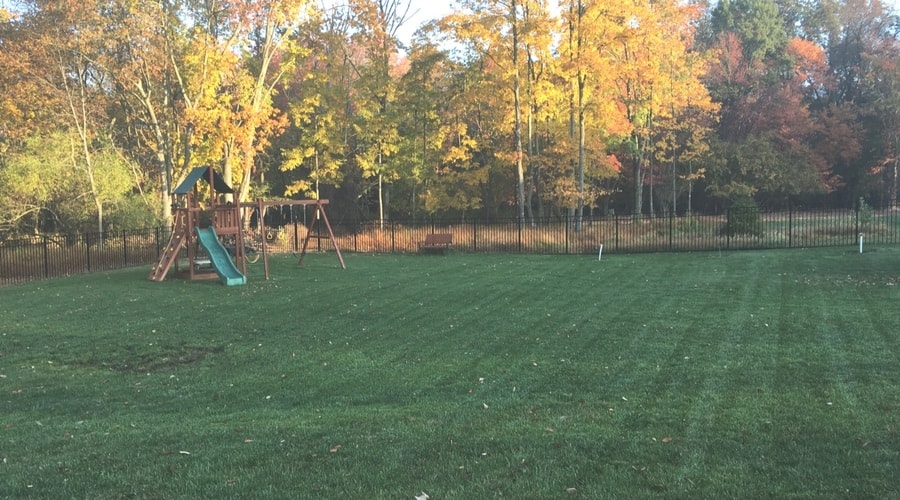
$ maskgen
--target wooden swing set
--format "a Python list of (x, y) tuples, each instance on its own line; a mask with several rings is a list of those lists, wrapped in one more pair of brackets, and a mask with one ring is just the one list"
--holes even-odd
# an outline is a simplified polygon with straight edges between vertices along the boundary
[[(262, 236), (266, 234), (265, 219), (264, 215), (267, 208), (278, 206), (304, 206), (316, 206), (315, 214), (304, 238), (298, 264), (302, 264), (311, 238), (329, 238), (343, 270), (346, 266), (325, 210), (328, 200), (298, 200), (270, 201), (260, 200), (235, 204), (231, 203), (217, 203), (218, 194), (230, 194), (234, 191), (212, 167), (198, 167), (191, 171), (172, 193), (173, 229), (168, 242), (148, 275), (148, 279), (154, 281), (164, 281), (174, 265), (176, 276), (194, 280), (219, 278), (227, 285), (245, 284), (247, 254), (244, 230), (246, 226), (243, 216), (256, 210), (258, 214), (258, 228)], [(201, 206), (199, 184), (202, 179), (209, 185), (208, 207)], [(266, 279), (270, 278), (267, 243), (263, 236), (261, 246)], [(179, 256), (186, 247), (188, 264), (185, 270), (179, 269)], [(315, 229), (319, 220), (323, 221), (328, 235), (319, 235)], [(201, 244), (207, 251), (209, 258), (198, 258), (198, 251)]]
[[(266, 279), (269, 279), (268, 248), (266, 234), (265, 217), (266, 209), (273, 207), (298, 206), (304, 207), (304, 211), (307, 206), (314, 206), (315, 210), (311, 224), (307, 226), (307, 230), (302, 243), (298, 264), (301, 265), (308, 249), (310, 238), (316, 238), (323, 239), (328, 238), (331, 242), (342, 268), (346, 270), (346, 265), (339, 248), (324, 207), (330, 202), (326, 199), (312, 200), (299, 200), (267, 201), (259, 199), (254, 202), (247, 202), (239, 204), (244, 208), (255, 208), (257, 212), (257, 217), (261, 239), (262, 253)], [(318, 235), (316, 227), (320, 219), (324, 223), (328, 235)]]

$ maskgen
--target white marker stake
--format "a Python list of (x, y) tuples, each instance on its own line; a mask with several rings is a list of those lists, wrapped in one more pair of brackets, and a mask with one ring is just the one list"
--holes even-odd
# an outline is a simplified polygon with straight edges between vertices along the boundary
[(859, 253), (862, 254), (863, 252), (863, 247), (864, 235), (863, 233), (859, 233)]
[(603, 247), (602, 243), (599, 247), (598, 257), (598, 261), (600, 261), (602, 258), (602, 253)]

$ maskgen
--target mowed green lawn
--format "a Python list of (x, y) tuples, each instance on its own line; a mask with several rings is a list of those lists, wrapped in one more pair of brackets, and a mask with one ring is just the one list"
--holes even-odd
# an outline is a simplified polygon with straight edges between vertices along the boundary
[(849, 248), (721, 253), (579, 256), (466, 255), (432, 256), (346, 255), (348, 268), (342, 271), (334, 255), (310, 255), (301, 268), (291, 257), (272, 258), (272, 280), (262, 278), (262, 262), (252, 265), (247, 286), (227, 287), (215, 282), (148, 282), (143, 268), (0, 288), (0, 498), (412, 498), (425, 492), (432, 498), (728, 498), (898, 498), (900, 487), (900, 247), (874, 248), (862, 255)]

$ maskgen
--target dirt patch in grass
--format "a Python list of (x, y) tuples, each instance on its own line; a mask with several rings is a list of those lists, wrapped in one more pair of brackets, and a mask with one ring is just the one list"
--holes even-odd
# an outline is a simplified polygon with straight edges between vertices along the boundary
[(121, 372), (147, 373), (165, 371), (201, 362), (209, 356), (224, 353), (224, 347), (212, 347), (182, 346), (177, 348), (167, 349), (156, 352), (146, 352), (140, 353), (136, 352), (112, 358), (94, 358), (87, 360), (75, 362), (71, 364), (87, 367), (99, 368)]
[(798, 278), (796, 282), (804, 285), (817, 286), (830, 285), (835, 287), (856, 286), (854, 287), (887, 286), (900, 286), (900, 275), (896, 276), (853, 276), (849, 275), (845, 276), (815, 276), (809, 275)]

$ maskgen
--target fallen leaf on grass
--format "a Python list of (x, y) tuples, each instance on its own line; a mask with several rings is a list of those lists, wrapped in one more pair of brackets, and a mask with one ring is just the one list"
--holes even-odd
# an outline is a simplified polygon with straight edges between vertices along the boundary
[(424, 492), (419, 493), (421, 494), (415, 496), (415, 500), (429, 500), (429, 498), (430, 498), (428, 494)]
[(255, 440), (251, 439), (246, 439), (245, 438), (244, 443), (251, 443)]
[(334, 446), (330, 449), (331, 454), (332, 453), (338, 453), (339, 451), (342, 447), (343, 446), (339, 444)]
[(570, 495), (574, 495), (577, 493), (577, 489), (575, 488), (571, 488), (571, 487), (566, 489), (566, 493)]
[(661, 441), (666, 444), (670, 443), (672, 440), (672, 438), (668, 437), (663, 437)]

